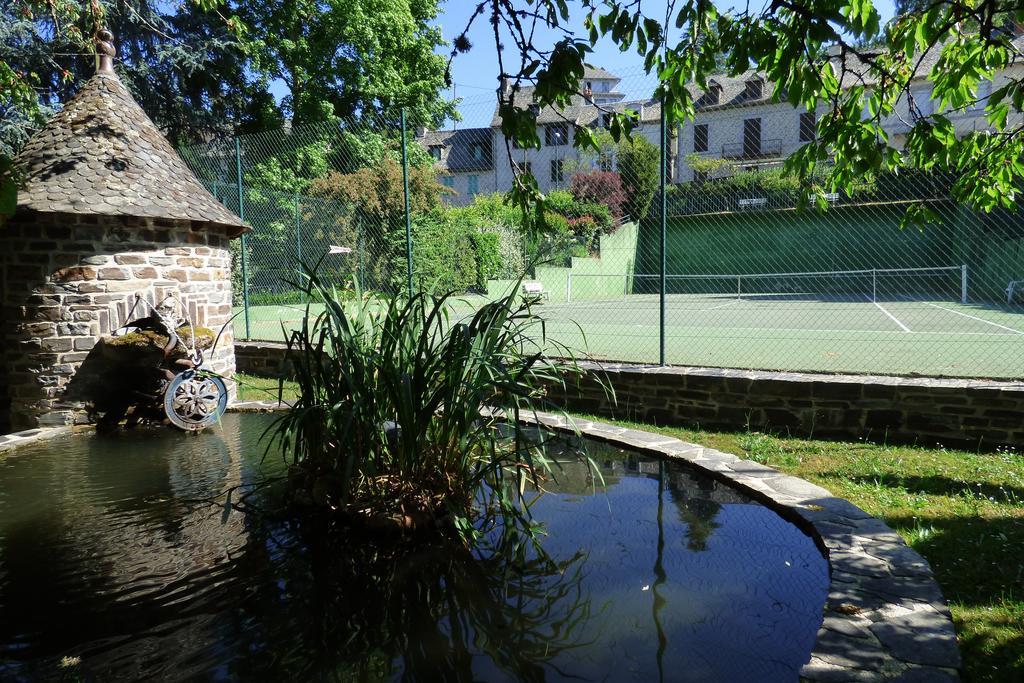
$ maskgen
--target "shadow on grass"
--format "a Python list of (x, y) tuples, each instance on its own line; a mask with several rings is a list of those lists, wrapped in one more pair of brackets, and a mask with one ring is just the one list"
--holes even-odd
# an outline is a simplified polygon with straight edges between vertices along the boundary
[(946, 599), (953, 604), (960, 646), (964, 659), (966, 681), (1024, 681), (1024, 552), (1024, 518), (1000, 518), (891, 515), (882, 517), (889, 525), (909, 539), (911, 546), (929, 561)]
[(974, 483), (940, 476), (923, 476), (892, 474), (892, 473), (869, 475), (845, 475), (833, 472), (821, 475), (831, 478), (844, 480), (860, 484), (876, 484), (895, 489), (903, 489), (911, 493), (941, 496), (958, 496), (968, 492), (973, 497), (983, 497), (998, 503), (1010, 504), (1024, 507), (1024, 489), (1012, 486), (1005, 486), (978, 482)]

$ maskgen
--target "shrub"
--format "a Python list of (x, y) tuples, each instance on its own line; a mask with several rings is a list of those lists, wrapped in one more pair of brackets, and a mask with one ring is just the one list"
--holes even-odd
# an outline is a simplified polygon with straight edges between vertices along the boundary
[[(332, 172), (311, 182), (310, 193), (315, 197), (334, 200), (342, 210), (336, 212), (332, 232), (340, 245), (359, 245), (361, 262), (361, 279), (364, 285), (385, 290), (404, 287), (406, 278), (405, 237), (405, 198), (401, 165), (392, 158), (384, 155), (374, 165), (349, 173)], [(441, 194), (447, 191), (438, 181), (431, 166), (411, 166), (409, 170), (410, 208), (414, 216), (426, 214), (439, 207)]]
[(480, 292), (487, 292), (487, 280), (498, 277), (502, 269), (501, 239), (502, 235), (496, 232), (476, 232), (470, 234), (473, 243), (477, 277), (476, 286)]
[[(510, 522), (532, 532), (524, 498), (526, 487), (535, 485), (540, 471), (550, 470), (542, 445), (530, 441), (518, 415), (548, 408), (546, 389), (580, 373), (575, 363), (552, 359), (549, 354), (572, 358), (572, 352), (547, 337), (542, 320), (512, 294), (483, 306), (469, 318), (454, 317), (448, 299), (419, 294), (411, 298), (359, 298), (347, 303), (338, 300), (329, 286), (311, 272), (303, 288), (308, 300), (301, 328), (290, 333), (286, 350), (299, 388), (299, 397), (268, 431), (289, 459), (294, 498), (342, 521), (409, 530), (440, 529), (468, 542), (497, 522)], [(530, 447), (508, 447), (505, 434), (511, 434), (515, 446), (534, 443)]]
[(505, 203), (503, 195), (496, 193), (487, 195), (478, 195), (471, 205), (463, 207), (453, 207), (446, 209), (450, 220), (463, 225), (472, 230), (474, 235), (495, 235), (498, 241), (498, 267), (492, 271), (485, 264), (490, 262), (491, 256), (481, 251), (490, 247), (478, 246), (478, 259), (482, 268), (487, 269), (487, 278), (516, 279), (524, 270), (524, 236), (521, 228), (522, 220), (521, 210), (517, 207)]
[(622, 180), (618, 173), (605, 171), (593, 171), (573, 174), (570, 189), (571, 194), (577, 201), (601, 204), (607, 208), (613, 218), (617, 219), (621, 217), (626, 196), (623, 189)]
[(647, 217), (653, 199), (658, 189), (660, 181), (659, 165), (660, 161), (660, 151), (645, 138), (638, 134), (620, 145), (617, 155), (617, 166), (625, 193), (624, 211), (633, 221), (639, 221)]
[(441, 210), (424, 216), (416, 216), (413, 226), (413, 258), (414, 278), (423, 290), (437, 292), (464, 292), (476, 286), (478, 281), (475, 247), (471, 233), (461, 224), (448, 220), (446, 213)]

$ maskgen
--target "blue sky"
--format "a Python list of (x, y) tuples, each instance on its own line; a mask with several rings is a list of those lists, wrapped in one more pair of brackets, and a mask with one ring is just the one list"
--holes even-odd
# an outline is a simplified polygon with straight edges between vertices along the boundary
[[(460, 127), (488, 125), (492, 114), (497, 84), (498, 63), (491, 27), (485, 15), (477, 18), (469, 34), (474, 49), (455, 58), (452, 68), (455, 87), (447, 93), (448, 97), (458, 97), (462, 102), (460, 107), (463, 117)], [(590, 63), (625, 77), (620, 89), (630, 98), (649, 96), (653, 89), (649, 79), (641, 79), (642, 58), (633, 51), (623, 53), (607, 39), (596, 44)], [(442, 0), (441, 13), (435, 23), (441, 28), (443, 36), (449, 44), (461, 33), (479, 0)], [(584, 36), (583, 19), (585, 15), (579, 0), (569, 0), (571, 15), (565, 25)], [(564, 34), (540, 27), (534, 41), (539, 45), (550, 47)], [(651, 0), (643, 4), (645, 13), (651, 16), (663, 16), (665, 4)], [(885, 20), (893, 15), (893, 0), (874, 0)], [(274, 83), (271, 89), (278, 100), (287, 93), (283, 83)], [(447, 56), (450, 51), (450, 46), (437, 50)], [(515, 65), (515, 55), (510, 54), (511, 64), (506, 64), (507, 68)], [(506, 48), (511, 53), (515, 48)]]
[[(455, 84), (454, 95), (462, 99), (463, 126), (486, 125), (492, 111), (497, 83), (498, 65), (492, 30), (486, 16), (480, 16), (476, 21), (468, 36), (473, 44), (472, 50), (455, 58), (452, 69)], [(643, 59), (633, 51), (623, 53), (607, 39), (596, 44), (590, 63), (625, 77), (622, 88), (629, 97), (641, 97), (650, 95), (649, 84), (642, 82), (639, 75)], [(436, 22), (448, 43), (461, 33), (479, 0), (448, 0), (441, 5), (441, 13)], [(584, 12), (578, 0), (569, 0), (571, 15), (568, 24), (582, 37)], [(537, 43), (549, 47), (562, 37), (561, 33), (538, 28)], [(644, 12), (650, 16), (659, 17), (664, 15), (664, 3), (649, 1), (643, 4)], [(875, 4), (886, 21), (893, 13), (893, 0), (875, 0)], [(515, 49), (508, 47), (510, 53)]]

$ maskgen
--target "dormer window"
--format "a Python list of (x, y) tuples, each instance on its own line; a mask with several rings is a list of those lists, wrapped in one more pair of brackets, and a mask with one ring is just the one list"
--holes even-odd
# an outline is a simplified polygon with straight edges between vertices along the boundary
[(442, 151), (441, 145), (430, 145), (429, 149), (429, 153), (432, 158), (438, 161), (441, 159)]
[(759, 77), (755, 77), (745, 82), (744, 98), (748, 100), (760, 100), (763, 96), (763, 82)]
[(483, 146), (478, 143), (472, 145), (472, 155), (473, 159), (478, 161), (483, 159)]
[(703, 97), (705, 105), (719, 105), (722, 89), (721, 85), (716, 81), (712, 80), (708, 82), (708, 88)]

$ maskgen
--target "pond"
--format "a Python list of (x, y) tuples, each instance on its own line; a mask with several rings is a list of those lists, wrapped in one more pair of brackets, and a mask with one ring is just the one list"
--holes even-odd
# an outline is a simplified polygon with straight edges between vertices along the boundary
[(828, 564), (809, 537), (764, 506), (679, 464), (651, 459), (593, 441), (586, 445), (605, 482), (594, 486), (584, 466), (568, 460), (551, 490), (537, 499), (533, 511), (548, 531), (542, 542), (548, 559), (533, 556), (516, 567), (484, 548), (464, 552), (427, 545), (397, 546), (322, 534), (273, 514), (273, 487), (254, 492), (248, 503), (263, 510), (241, 513), (209, 500), (232, 486), (248, 486), (281, 469), (278, 455), (264, 459), (259, 437), (271, 416), (228, 414), (220, 426), (196, 436), (157, 428), (103, 438), (88, 434), (70, 435), (0, 456), (0, 679), (321, 680), (573, 680), (795, 681), (814, 644), (828, 585)]

